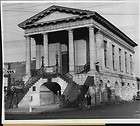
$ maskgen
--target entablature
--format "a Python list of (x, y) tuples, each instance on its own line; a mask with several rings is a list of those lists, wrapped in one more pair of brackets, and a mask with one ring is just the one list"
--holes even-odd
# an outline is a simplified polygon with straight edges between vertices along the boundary
[(27, 29), (25, 30), (25, 34), (28, 35), (40, 34), (41, 33), (51, 32), (64, 30), (73, 29), (83, 27), (87, 27), (93, 25), (93, 19), (86, 19), (84, 20), (77, 21), (71, 22), (64, 22), (57, 24), (47, 25), (40, 27), (33, 28)]
[(111, 39), (117, 44), (118, 44), (128, 50), (132, 52), (133, 54), (134, 52), (134, 48), (131, 46), (126, 42), (118, 36), (113, 33), (102, 25), (97, 22), (91, 18), (89, 19), (78, 20), (71, 22), (60, 22), (62, 23), (48, 25), (35, 27), (31, 28), (25, 30), (25, 35), (29, 35), (42, 34), (49, 32), (61, 31), (63, 30), (74, 29), (84, 27), (88, 27), (92, 26), (99, 30), (104, 36), (105, 36)]
[(98, 32), (100, 32), (105, 36), (112, 40), (117, 44), (132, 52), (132, 53), (136, 53), (134, 51), (134, 47), (130, 46), (128, 43), (123, 40), (118, 36), (113, 33), (103, 26), (97, 22), (95, 21), (93, 21), (94, 28), (95, 26), (98, 30)]

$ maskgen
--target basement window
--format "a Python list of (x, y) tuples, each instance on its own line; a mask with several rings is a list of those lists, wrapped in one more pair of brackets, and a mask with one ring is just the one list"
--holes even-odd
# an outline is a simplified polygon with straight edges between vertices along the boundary
[(134, 86), (135, 86), (134, 82), (133, 85)]
[(124, 84), (126, 83), (122, 82), (122, 86), (126, 85)]
[(32, 91), (36, 91), (36, 86), (33, 86)]

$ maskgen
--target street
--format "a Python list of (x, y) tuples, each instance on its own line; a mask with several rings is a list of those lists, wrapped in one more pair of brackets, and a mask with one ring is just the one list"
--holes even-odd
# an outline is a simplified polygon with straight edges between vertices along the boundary
[(72, 109), (68, 109), (64, 111), (65, 110), (52, 112), (32, 113), (28, 114), (23, 113), (13, 114), (6, 114), (6, 120), (19, 120), (38, 119), (116, 119), (126, 119), (131, 118), (136, 119), (140, 119), (140, 101), (137, 101), (133, 102), (121, 104), (107, 105), (98, 106), (94, 107), (89, 110), (84, 110)]

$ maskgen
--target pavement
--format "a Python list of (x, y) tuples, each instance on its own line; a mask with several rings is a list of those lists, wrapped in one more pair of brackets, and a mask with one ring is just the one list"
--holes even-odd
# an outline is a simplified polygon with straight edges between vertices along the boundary
[(8, 114), (25, 114), (38, 113), (46, 111), (49, 112), (53, 111), (57, 111), (59, 108), (59, 104), (49, 104), (51, 105), (41, 106), (32, 106), (30, 109), (29, 107), (25, 108), (19, 107), (21, 108), (14, 108), (8, 109), (5, 111), (7, 115)]
[(21, 119), (25, 120), (30, 119), (130, 119), (140, 119), (140, 100), (138, 101), (130, 102), (126, 103), (116, 104), (109, 104), (97, 106), (95, 106), (90, 109), (81, 109), (83, 110), (76, 108), (66, 108), (58, 109), (51, 111), (46, 111), (35, 113), (13, 113), (6, 113), (5, 117), (6, 117), (7, 120), (11, 119), (16, 120)]

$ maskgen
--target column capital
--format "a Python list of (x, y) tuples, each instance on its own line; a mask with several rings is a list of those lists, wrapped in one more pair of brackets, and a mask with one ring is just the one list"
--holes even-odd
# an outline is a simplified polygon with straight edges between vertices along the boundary
[(97, 34), (101, 34), (102, 30), (101, 29), (97, 29), (97, 33), (96, 31)]
[(89, 25), (88, 27), (89, 29), (93, 29), (96, 28), (92, 25)]
[(46, 32), (42, 33), (42, 35), (47, 35), (48, 33), (49, 32)]
[(73, 32), (74, 29), (67, 29), (68, 32)]
[(24, 36), (25, 38), (30, 37), (30, 35), (26, 35), (26, 33)]

